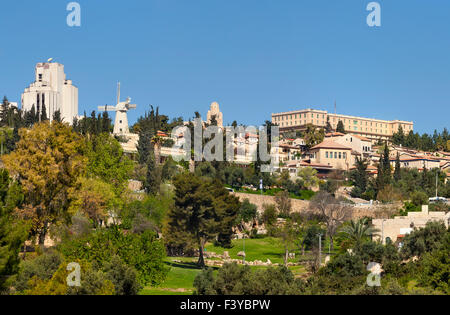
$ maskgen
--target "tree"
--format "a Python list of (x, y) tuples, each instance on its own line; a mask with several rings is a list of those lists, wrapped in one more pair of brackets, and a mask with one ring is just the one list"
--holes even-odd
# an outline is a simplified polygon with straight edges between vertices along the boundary
[(242, 231), (244, 228), (243, 224), (254, 222), (257, 217), (258, 213), (257, 210), (257, 206), (251, 203), (250, 202), (248, 198), (246, 198), (241, 204), (240, 208), (238, 213), (236, 222), (240, 225)]
[(264, 204), (263, 205), (263, 212), (261, 218), (261, 219), (270, 235), (271, 234), (273, 234), (273, 230), (275, 229), (278, 215), (277, 216), (277, 211), (274, 205)]
[(349, 225), (344, 225), (341, 231), (347, 239), (349, 239), (354, 248), (360, 246), (362, 242), (366, 240), (374, 234), (378, 232), (378, 230), (374, 228), (369, 226), (368, 219), (366, 218), (356, 220), (351, 220)]
[(0, 122), (1, 126), (4, 126), (8, 124), (8, 118), (9, 102), (7, 97), (5, 95), (2, 102), (0, 105), (0, 113), (1, 111), (0, 118)]
[(401, 167), (399, 153), (397, 153), (396, 161), (395, 163), (394, 178), (395, 182), (398, 182), (401, 178)]
[(69, 213), (74, 214), (81, 213), (88, 217), (93, 223), (94, 228), (100, 227), (107, 221), (108, 217), (114, 217), (114, 215), (118, 213), (121, 205), (121, 200), (116, 197), (113, 187), (109, 184), (97, 179), (87, 178), (80, 178), (80, 189), (70, 194), (71, 203), (69, 209)]
[(65, 124), (44, 122), (35, 125), (31, 130), (22, 129), (20, 133), (21, 139), (16, 145), (16, 150), (2, 158), (5, 166), (23, 187), (24, 197), (23, 206), (17, 210), (18, 216), (33, 221), (32, 235), (38, 235), (39, 244), (43, 244), (50, 225), (60, 220), (68, 219), (67, 211), (70, 201), (69, 192), (77, 188), (78, 180), (84, 173), (87, 160), (85, 156), (85, 142)]
[(345, 133), (345, 128), (343, 123), (340, 119), (337, 125), (336, 132), (344, 133), (345, 135), (346, 131)]
[(285, 218), (289, 217), (290, 213), (292, 209), (292, 203), (288, 192), (286, 191), (281, 191), (275, 195), (275, 200), (280, 216), (284, 217)]
[(431, 221), (426, 224), (425, 228), (417, 229), (411, 233), (405, 236), (401, 250), (403, 257), (408, 258), (416, 256), (421, 256), (426, 253), (440, 248), (445, 240), (446, 230), (447, 230), (443, 222), (437, 222)]
[(325, 136), (324, 129), (318, 129), (314, 126), (310, 124), (308, 125), (307, 125), (304, 137), (305, 143), (307, 148), (310, 148), (322, 142)]
[(19, 251), (28, 235), (29, 225), (25, 224), (22, 220), (17, 219), (13, 214), (14, 209), (19, 206), (23, 200), (23, 195), (20, 187), (17, 183), (12, 181), (9, 176), (8, 171), (4, 169), (0, 169), (0, 292), (4, 289), (4, 285), (7, 279), (18, 271), (19, 259)]
[(319, 180), (317, 176), (317, 170), (314, 169), (310, 167), (304, 167), (299, 170), (297, 175), (303, 182), (304, 187), (308, 188), (306, 189), (310, 189), (313, 187), (317, 186), (319, 182)]
[(91, 138), (93, 139), (88, 142), (87, 151), (88, 160), (87, 171), (89, 177), (97, 177), (107, 183), (112, 184), (119, 194), (123, 189), (129, 179), (133, 168), (133, 162), (125, 155), (119, 142), (109, 134), (105, 133), (102, 133)]
[(53, 117), (53, 121), (60, 123), (64, 122), (63, 121), (63, 119), (62, 119), (60, 110), (58, 110), (54, 112)]
[(333, 238), (341, 224), (349, 218), (351, 214), (351, 210), (347, 204), (340, 202), (326, 192), (322, 191), (315, 195), (313, 199), (311, 200), (310, 207), (314, 210), (318, 211), (323, 218), (325, 222), (327, 229), (327, 233), (330, 240), (330, 245), (332, 251), (334, 248)]
[(221, 234), (230, 233), (234, 224), (240, 205), (239, 200), (225, 189), (220, 181), (215, 180), (213, 181), (198, 177), (191, 173), (186, 173), (176, 176), (173, 183), (175, 187), (175, 202), (168, 215), (168, 233), (185, 234), (190, 235), (195, 241), (198, 247), (199, 253), (199, 257), (198, 264), (203, 267), (205, 265), (203, 255), (205, 243), (213, 239)]
[(368, 178), (367, 169), (368, 163), (363, 159), (356, 157), (356, 170), (351, 174), (351, 178), (355, 184), (355, 187), (353, 188), (351, 193), (353, 197), (361, 197), (361, 195), (365, 192), (367, 188)]
[(280, 266), (276, 268), (270, 267), (266, 269), (258, 270), (253, 270), (248, 266), (239, 266), (235, 263), (230, 264), (226, 264), (218, 270), (216, 275), (211, 268), (202, 271), (194, 280), (194, 286), (196, 290), (195, 294), (202, 295), (293, 295), (300, 294), (303, 290), (304, 283), (300, 279), (296, 279), (290, 270), (284, 266)]
[(395, 145), (404, 145), (405, 143), (405, 137), (402, 126), (399, 126), (399, 128), (397, 132), (393, 134), (393, 136), (392, 140)]
[(62, 243), (59, 247), (60, 251), (68, 261), (74, 261), (81, 259), (98, 264), (100, 269), (106, 268), (112, 257), (117, 256), (127, 265), (134, 268), (138, 272), (140, 285), (158, 285), (165, 281), (169, 269), (165, 266), (164, 261), (166, 254), (163, 242), (153, 231), (146, 231), (140, 234), (126, 233), (115, 226), (108, 229), (100, 229), (84, 237), (71, 240)]
[(333, 129), (330, 123), (330, 120), (328, 115), (327, 117), (326, 128), (325, 128), (327, 133), (333, 132)]
[(147, 193), (155, 195), (155, 194), (159, 193), (160, 189), (161, 179), (161, 168), (157, 166), (154, 156), (151, 152), (150, 155), (147, 160), (147, 168), (146, 179), (144, 183), (144, 187)]
[(295, 242), (297, 233), (296, 227), (294, 223), (291, 219), (289, 219), (278, 229), (277, 234), (277, 236), (280, 237), (282, 243), (284, 248), (285, 253), (284, 258), (284, 262), (285, 266), (287, 266), (289, 255), (289, 251), (292, 246)]
[(43, 107), (42, 105), (42, 110), (40, 114), (40, 117), (41, 121), (45, 121), (49, 119), (47, 113), (45, 104)]

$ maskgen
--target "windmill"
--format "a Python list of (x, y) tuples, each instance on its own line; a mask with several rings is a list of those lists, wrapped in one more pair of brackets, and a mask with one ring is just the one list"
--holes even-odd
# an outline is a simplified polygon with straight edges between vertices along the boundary
[(118, 135), (122, 135), (129, 134), (129, 130), (127, 114), (128, 110), (132, 109), (136, 109), (136, 104), (130, 104), (131, 98), (128, 97), (125, 102), (120, 102), (120, 81), (118, 84), (117, 106), (98, 106), (99, 111), (112, 111), (116, 112), (113, 134)]

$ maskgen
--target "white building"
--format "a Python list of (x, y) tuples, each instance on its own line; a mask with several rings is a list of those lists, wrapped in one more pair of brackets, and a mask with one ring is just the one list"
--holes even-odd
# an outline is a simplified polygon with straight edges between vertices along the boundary
[(71, 80), (67, 80), (64, 71), (64, 65), (57, 63), (48, 62), (37, 64), (35, 70), (35, 82), (26, 88), (22, 96), (22, 108), (25, 112), (31, 110), (34, 104), (36, 111), (42, 112), (42, 107), (45, 106), (48, 118), (52, 120), (54, 113), (59, 110), (63, 121), (72, 124), (74, 118), (78, 116), (78, 88), (73, 85)]

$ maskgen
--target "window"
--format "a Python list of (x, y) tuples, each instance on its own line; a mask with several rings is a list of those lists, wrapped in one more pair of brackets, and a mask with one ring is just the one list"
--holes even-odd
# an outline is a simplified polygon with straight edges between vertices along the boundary
[(339, 159), (342, 159), (342, 154), (343, 153), (339, 152)]
[(334, 158), (337, 159), (337, 152), (334, 152)]
[(328, 160), (329, 155), (327, 150), (325, 154), (325, 155)]
[(40, 74), (38, 75), (39, 79), (39, 82), (43, 81), (42, 80), (42, 74)]
[(343, 158), (346, 159), (347, 158), (347, 154), (345, 151), (343, 154)]

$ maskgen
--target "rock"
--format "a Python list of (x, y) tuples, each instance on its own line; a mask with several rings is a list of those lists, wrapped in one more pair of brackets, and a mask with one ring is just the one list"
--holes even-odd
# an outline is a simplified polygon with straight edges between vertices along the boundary
[(268, 258), (266, 263), (269, 265), (273, 264), (272, 263), (270, 259), (269, 260)]
[(237, 255), (239, 257), (246, 257), (246, 255), (244, 251), (240, 251)]
[(229, 252), (228, 251), (224, 251), (223, 255), (223, 259), (229, 259), (230, 257)]

